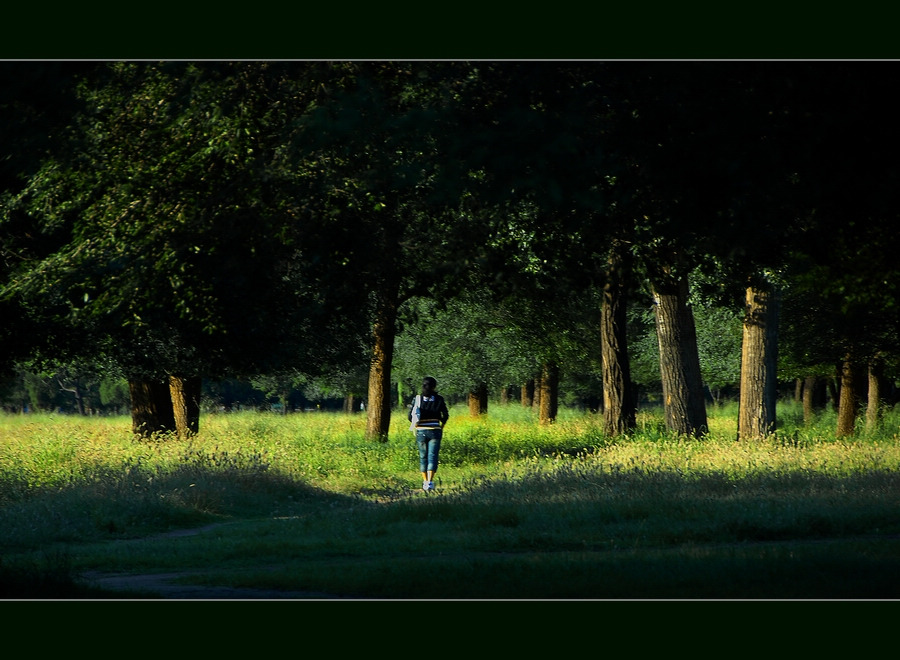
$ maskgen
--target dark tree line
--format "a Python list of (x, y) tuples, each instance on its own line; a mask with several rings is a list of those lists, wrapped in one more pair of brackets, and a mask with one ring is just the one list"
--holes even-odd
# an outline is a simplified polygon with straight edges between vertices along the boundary
[[(631, 377), (628, 312), (638, 299), (653, 304), (667, 426), (686, 435), (706, 433), (706, 405), (692, 306), (692, 278), (702, 272), (703, 294), (744, 312), (739, 435), (748, 438), (773, 431), (778, 358), (789, 350), (798, 378), (813, 377), (826, 363), (840, 364), (842, 401), (838, 433), (852, 433), (867, 372), (882, 383), (896, 360), (898, 313), (896, 248), (897, 132), (889, 107), (895, 85), (890, 63), (766, 62), (362, 62), (219, 62), (3, 63), (0, 72), (2, 213), (0, 223), (3, 364), (90, 361), (128, 380), (135, 433), (174, 430), (184, 435), (198, 431), (200, 379), (271, 375), (280, 381), (368, 370), (367, 437), (385, 440), (389, 429), (394, 352), (400, 329), (417, 327), (406, 315), (422, 299), (444, 308), (490, 292), (481, 307), (492, 311), (480, 327), (515, 329), (522, 355), (509, 355), (504, 380), (532, 371), (545, 422), (555, 418), (561, 365), (599, 357), (606, 431), (612, 435), (633, 431), (637, 404)], [(468, 393), (477, 411), (494, 376), (474, 367)]]

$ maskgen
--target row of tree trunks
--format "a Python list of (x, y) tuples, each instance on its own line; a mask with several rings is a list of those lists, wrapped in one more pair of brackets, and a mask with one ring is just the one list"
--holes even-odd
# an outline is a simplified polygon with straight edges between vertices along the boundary
[(827, 384), (824, 378), (815, 375), (811, 375), (802, 380), (802, 400), (804, 424), (809, 425), (814, 421), (817, 412), (825, 408), (827, 400)]
[(527, 381), (521, 385), (521, 406), (530, 408), (537, 413), (540, 424), (551, 424), (555, 422), (558, 415), (559, 397), (559, 364), (552, 360), (548, 360), (542, 363), (541, 372), (534, 378)]
[(607, 435), (614, 436), (630, 433), (636, 426), (636, 400), (632, 389), (626, 329), (627, 321), (627, 290), (631, 271), (628, 253), (624, 245), (615, 242), (610, 254), (606, 282), (604, 286), (600, 325), (601, 345), (604, 430)]
[[(342, 411), (349, 414), (357, 412), (357, 406), (358, 406), (356, 398), (353, 394), (348, 394), (344, 396), (342, 407)], [(401, 402), (402, 405), (402, 399)]]
[(656, 326), (659, 346), (660, 366), (667, 429), (686, 435), (703, 436), (708, 430), (705, 399), (701, 374), (695, 326), (692, 311), (688, 303), (689, 288), (687, 278), (665, 277), (653, 283), (653, 291)]
[[(667, 429), (699, 437), (709, 431), (693, 314), (688, 303), (688, 278), (658, 277), (652, 285)], [(777, 336), (779, 305), (777, 291), (766, 282), (747, 287), (743, 331), (738, 438), (759, 438), (774, 432), (776, 425), (776, 393)], [(631, 385), (626, 333), (626, 294), (629, 271), (624, 251), (612, 250), (601, 315), (604, 428), (608, 435), (621, 435), (635, 428), (636, 403)], [(398, 303), (395, 296), (383, 296), (373, 326), (373, 347), (369, 376), (366, 438), (387, 441), (391, 413), (390, 378)], [(554, 422), (558, 412), (559, 365), (549, 360), (536, 378), (521, 385), (521, 404), (537, 410), (541, 425)], [(838, 436), (854, 433), (864, 379), (855, 360), (849, 354), (841, 366)], [(186, 434), (197, 432), (185, 410), (177, 416), (183, 421), (168, 420), (165, 412), (153, 413), (154, 407), (163, 409), (150, 390), (152, 384), (142, 383), (133, 390), (133, 400), (143, 402), (135, 407), (134, 428), (164, 430), (178, 426)], [(880, 398), (878, 373), (869, 371), (870, 405), (867, 412), (867, 428), (877, 425)], [(487, 384), (481, 384), (468, 394), (469, 413), (474, 416), (486, 414), (488, 405)], [(804, 418), (811, 419), (821, 383), (809, 380), (804, 388)]]
[(876, 430), (881, 420), (885, 407), (888, 403), (886, 399), (887, 382), (884, 376), (884, 365), (877, 357), (869, 361), (867, 365), (856, 361), (849, 352), (837, 369), (837, 379), (814, 375), (808, 376), (801, 381), (799, 397), (802, 401), (804, 424), (810, 425), (815, 421), (817, 413), (825, 410), (829, 396), (834, 403), (834, 409), (838, 412), (837, 434), (842, 436), (855, 434), (857, 420), (865, 401), (865, 428), (868, 433)]
[(520, 396), (521, 404), (524, 407), (530, 408), (534, 405), (535, 383), (535, 379), (530, 379), (522, 384)]
[(777, 336), (779, 304), (777, 292), (769, 283), (755, 283), (747, 288), (743, 326), (739, 406), (738, 439), (747, 439), (764, 437), (774, 432), (776, 423), (777, 379)]
[(797, 380), (797, 385), (795, 391), (795, 401), (802, 403), (804, 407), (804, 423), (811, 423), (814, 419), (816, 413), (826, 409), (830, 402), (834, 411), (838, 410), (839, 403), (840, 373), (842, 369), (842, 363), (838, 363), (835, 368), (835, 377), (828, 377), (815, 374)]
[(188, 437), (199, 432), (201, 381), (199, 377), (171, 376), (167, 379), (129, 379), (129, 389), (131, 397), (132, 430), (135, 435), (146, 438), (156, 435), (175, 432), (179, 437)]

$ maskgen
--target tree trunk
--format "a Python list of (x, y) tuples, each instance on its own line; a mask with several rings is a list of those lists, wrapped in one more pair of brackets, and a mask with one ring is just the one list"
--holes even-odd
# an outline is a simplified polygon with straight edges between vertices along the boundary
[(812, 424), (818, 411), (824, 409), (826, 396), (826, 383), (821, 377), (815, 376), (808, 376), (804, 379), (803, 394), (803, 411), (804, 425), (808, 426)]
[(355, 398), (353, 394), (346, 394), (344, 398), (342, 409), (344, 413), (351, 414), (355, 412)]
[(841, 372), (837, 426), (836, 433), (838, 437), (852, 436), (855, 432), (855, 424), (859, 410), (861, 398), (861, 377), (862, 370), (853, 356), (849, 353), (843, 362)]
[(541, 396), (543, 391), (542, 387), (542, 378), (540, 374), (534, 378), (534, 389), (532, 402), (533, 410), (539, 414), (540, 412), (541, 400)]
[(396, 330), (396, 320), (398, 304), (396, 290), (381, 295), (373, 327), (373, 347), (369, 370), (366, 439), (387, 442), (389, 433), (391, 410), (391, 370)]
[(521, 403), (523, 407), (532, 408), (534, 403), (534, 398), (535, 384), (534, 379), (530, 379), (521, 386)]
[(169, 389), (176, 433), (181, 438), (187, 438), (199, 432), (200, 401), (202, 380), (198, 377), (184, 377), (172, 375), (169, 379)]
[(557, 364), (552, 361), (544, 362), (541, 378), (539, 413), (539, 424), (550, 424), (556, 421), (558, 410), (558, 395), (559, 369)]
[(469, 412), (472, 417), (477, 417), (486, 414), (488, 410), (488, 388), (486, 383), (479, 383), (476, 387), (469, 392), (467, 400)]
[(499, 404), (502, 406), (507, 406), (509, 402), (509, 385), (505, 385), (500, 388), (499, 395)]
[(839, 412), (841, 377), (841, 374), (843, 367), (842, 363), (838, 363), (835, 368), (835, 375), (827, 381), (827, 391), (832, 405), (832, 409), (836, 412)]
[(631, 384), (630, 367), (626, 331), (627, 281), (629, 270), (624, 250), (617, 249), (618, 243), (611, 252), (607, 275), (607, 282), (604, 288), (601, 316), (601, 342), (604, 430), (607, 435), (616, 436), (631, 432), (636, 427), (636, 402)]
[(701, 436), (708, 431), (705, 398), (700, 370), (695, 324), (691, 309), (687, 303), (689, 290), (686, 278), (654, 284), (655, 315), (660, 355), (660, 367), (667, 428), (679, 433)]
[(75, 399), (76, 412), (80, 416), (86, 416), (86, 410), (84, 405), (83, 396), (79, 385), (76, 381), (71, 387), (67, 387), (63, 384), (62, 380), (58, 378), (57, 381), (61, 390), (72, 393)]
[(882, 361), (876, 358), (869, 362), (868, 373), (867, 404), (866, 411), (866, 433), (872, 433), (878, 428), (884, 406), (884, 366)]
[(129, 381), (129, 389), (131, 397), (132, 430), (134, 434), (143, 438), (149, 438), (155, 434), (176, 431), (176, 425), (170, 390), (167, 382), (162, 380), (135, 379)]
[(777, 348), (778, 297), (774, 289), (766, 285), (753, 285), (747, 288), (743, 331), (740, 388), (738, 436), (741, 440), (764, 437), (774, 432), (776, 423), (776, 407), (777, 383), (776, 378)]

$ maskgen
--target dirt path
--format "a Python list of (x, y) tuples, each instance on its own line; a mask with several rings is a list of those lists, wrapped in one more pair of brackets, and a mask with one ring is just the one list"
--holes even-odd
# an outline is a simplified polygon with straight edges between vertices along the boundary
[[(122, 598), (128, 600), (160, 599), (201, 600), (348, 600), (354, 598), (313, 591), (286, 591), (270, 589), (235, 588), (223, 586), (211, 586), (182, 584), (179, 579), (193, 575), (202, 575), (205, 571), (187, 571), (132, 575), (94, 571), (82, 574), (81, 578), (90, 585), (112, 592), (122, 591)], [(879, 541), (900, 539), (900, 535), (876, 536), (865, 536), (851, 538), (788, 540), (765, 543), (771, 545), (800, 542), (810, 544), (828, 543), (838, 540), (875, 540)], [(158, 535), (149, 538), (174, 538), (196, 535), (230, 523), (218, 523), (197, 528), (178, 530)], [(724, 545), (738, 547), (746, 544), (729, 544)]]
[[(80, 575), (81, 579), (95, 587), (114, 592), (122, 591), (124, 599), (240, 600), (309, 600), (338, 599), (339, 597), (325, 593), (310, 591), (287, 591), (268, 589), (235, 588), (220, 586), (191, 585), (180, 583), (179, 579), (193, 575), (203, 574), (203, 571), (186, 571), (137, 575), (91, 571)], [(184, 529), (157, 535), (149, 538), (175, 538), (196, 535), (230, 523), (219, 523), (191, 529)]]
[(123, 599), (168, 599), (203, 600), (316, 600), (337, 598), (328, 594), (316, 592), (285, 591), (266, 589), (250, 589), (183, 584), (176, 581), (181, 578), (195, 574), (200, 572), (182, 572), (136, 575), (111, 574), (96, 572), (82, 574), (83, 579), (91, 585), (110, 591), (123, 591)]

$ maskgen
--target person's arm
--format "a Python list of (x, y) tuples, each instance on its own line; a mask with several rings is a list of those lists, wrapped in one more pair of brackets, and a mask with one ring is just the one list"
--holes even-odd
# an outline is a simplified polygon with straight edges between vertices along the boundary
[(439, 414), (442, 428), (445, 425), (449, 418), (449, 412), (445, 402), (442, 397), (439, 410)]

